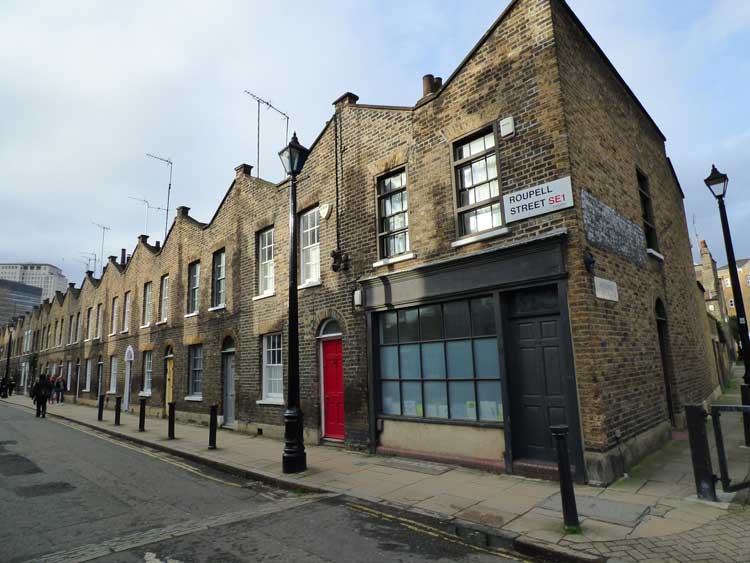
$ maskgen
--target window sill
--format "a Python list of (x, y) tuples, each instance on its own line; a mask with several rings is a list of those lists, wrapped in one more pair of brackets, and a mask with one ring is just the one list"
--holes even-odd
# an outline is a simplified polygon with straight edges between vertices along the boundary
[(151, 391), (142, 391), (138, 393), (139, 397), (151, 397), (152, 395)]
[(127, 334), (129, 331), (129, 329), (124, 329), (126, 330), (122, 330), (121, 333), (122, 334)]
[(209, 308), (208, 311), (214, 311), (225, 310), (226, 308), (226, 304), (219, 304), (221, 305), (214, 306)]
[(184, 318), (189, 318), (194, 317), (198, 315), (198, 311), (195, 311), (184, 315)]
[(155, 326), (163, 325), (167, 323), (167, 320), (163, 320), (155, 323)]
[(285, 402), (281, 399), (264, 399), (260, 400), (256, 400), (256, 404), (261, 405), (267, 405), (284, 406)]
[(186, 401), (195, 402), (200, 402), (204, 401), (202, 395), (191, 395), (184, 397), (185, 402)]
[(150, 321), (149, 323), (144, 324), (139, 327), (141, 329), (149, 328), (151, 325)]
[(504, 428), (504, 421), (454, 419), (419, 417), (415, 417), (403, 415), (397, 415), (377, 414), (378, 419), (406, 422), (414, 422), (428, 424), (480, 427), (491, 428)]
[(663, 262), (665, 259), (664, 255), (663, 255), (657, 251), (651, 248), (647, 248), (646, 253), (651, 256)]
[(84, 388), (86, 389), (81, 389), (80, 392), (84, 393), (91, 392), (91, 389), (89, 388)]
[(110, 333), (106, 336), (111, 337), (115, 336), (118, 334), (115, 332), (111, 332), (113, 333)]
[(499, 228), (488, 231), (465, 237), (452, 242), (450, 247), (457, 248), (470, 244), (504, 235), (510, 233), (510, 229), (507, 227), (501, 227)]
[(307, 282), (297, 287), (298, 290), (303, 289), (321, 286), (322, 284), (321, 280), (317, 280), (315, 281)]
[(416, 254), (409, 252), (402, 255), (390, 258), (385, 258), (373, 263), (371, 267), (375, 268), (401, 262), (415, 258), (416, 258)]
[(89, 338), (86, 339), (85, 338), (83, 342), (85, 342), (83, 343), (89, 342), (92, 340)]
[(253, 297), (251, 301), (256, 301), (268, 298), (273, 297), (276, 295), (275, 291), (273, 292), (267, 293)]
[(101, 337), (99, 336), (95, 337), (91, 340), (94, 341), (101, 340)]

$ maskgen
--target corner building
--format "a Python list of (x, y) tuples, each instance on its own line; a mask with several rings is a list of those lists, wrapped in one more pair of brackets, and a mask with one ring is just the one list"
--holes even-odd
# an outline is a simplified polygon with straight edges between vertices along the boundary
[[(567, 5), (560, 0), (514, 0), (447, 79), (425, 76), (422, 98), (408, 108), (363, 104), (350, 92), (336, 99), (332, 116), (312, 145), (298, 184), (300, 347), (301, 390), (307, 443), (340, 442), (351, 448), (454, 462), (524, 475), (553, 476), (555, 458), (549, 425), (568, 424), (570, 452), (579, 481), (609, 483), (683, 424), (684, 405), (711, 397), (713, 389), (701, 322), (704, 306), (696, 289), (681, 189), (665, 151), (663, 134)], [(38, 366), (102, 357), (103, 382), (112, 377), (106, 357), (115, 357), (116, 394), (131, 386), (133, 395), (150, 380), (150, 406), (158, 411), (171, 396), (182, 418), (202, 420), (212, 402), (219, 402), (226, 424), (251, 433), (281, 437), (286, 370), (288, 217), (287, 182), (276, 185), (253, 177), (249, 166), (241, 165), (213, 220), (199, 223), (182, 207), (163, 248), (141, 241), (129, 262), (113, 260), (101, 280), (87, 279), (80, 290), (72, 290), (22, 320), (44, 334), (69, 299), (103, 307), (105, 320), (113, 308), (112, 299), (131, 292), (130, 316), (142, 315), (144, 306), (157, 318), (161, 279), (168, 274), (169, 315), (164, 324), (130, 321), (130, 333), (101, 337), (103, 342), (36, 353)], [(92, 382), (89, 400), (103, 387)], [(223, 304), (213, 297), (223, 284)]]

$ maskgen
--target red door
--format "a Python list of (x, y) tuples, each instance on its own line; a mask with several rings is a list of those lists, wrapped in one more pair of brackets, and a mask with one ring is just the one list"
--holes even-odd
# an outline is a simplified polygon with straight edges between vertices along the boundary
[(344, 425), (344, 404), (343, 381), (342, 348), (342, 340), (326, 340), (322, 341), (323, 355), (323, 380), (324, 402), (324, 436), (328, 438), (341, 439), (345, 438)]

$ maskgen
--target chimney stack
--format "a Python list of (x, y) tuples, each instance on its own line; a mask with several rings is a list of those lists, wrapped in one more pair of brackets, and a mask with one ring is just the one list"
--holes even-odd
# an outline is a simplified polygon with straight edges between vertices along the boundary
[(189, 215), (190, 208), (186, 206), (179, 206), (177, 209), (178, 217), (182, 218), (186, 218), (190, 216)]
[(156, 241), (155, 244), (155, 249), (159, 250), (161, 247), (161, 243), (160, 241)]
[(120, 262), (123, 267), (126, 266), (127, 261), (126, 260), (126, 250), (127, 249), (123, 248), (121, 250), (121, 257)]
[(435, 77), (433, 85), (433, 92), (437, 92), (442, 86), (442, 77)]
[(252, 165), (247, 164), (243, 163), (235, 167), (236, 176), (237, 180), (243, 176), (252, 177)]
[(140, 243), (145, 244), (143, 245), (147, 244), (149, 236), (147, 235), (141, 234), (143, 235), (139, 235), (138, 239)]

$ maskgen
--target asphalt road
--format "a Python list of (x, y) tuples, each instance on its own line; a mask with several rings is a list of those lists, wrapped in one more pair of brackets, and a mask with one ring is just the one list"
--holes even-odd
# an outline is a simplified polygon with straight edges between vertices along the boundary
[(437, 523), (363, 503), (350, 498), (289, 492), (253, 482), (246, 482), (162, 453), (114, 440), (106, 435), (50, 418), (37, 420), (30, 411), (0, 403), (0, 561), (7, 563), (30, 561), (41, 563), (80, 561), (171, 563), (272, 561), (277, 562), (498, 562), (524, 559), (467, 544), (448, 533)]

